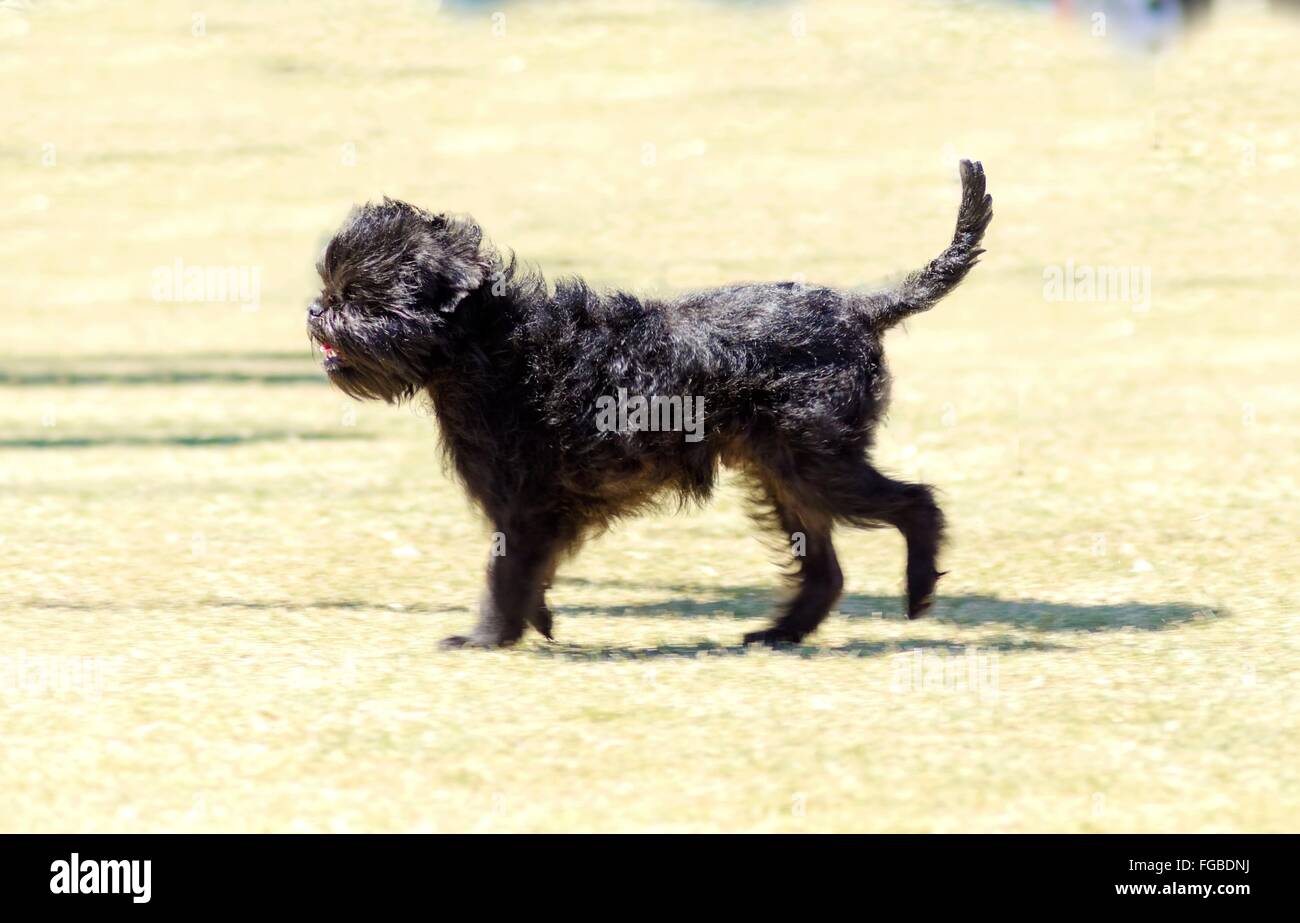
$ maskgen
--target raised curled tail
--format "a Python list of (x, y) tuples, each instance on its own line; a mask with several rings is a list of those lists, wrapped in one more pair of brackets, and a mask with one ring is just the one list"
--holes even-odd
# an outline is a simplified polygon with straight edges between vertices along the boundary
[(893, 326), (912, 315), (929, 309), (960, 283), (984, 251), (979, 245), (992, 216), (992, 197), (986, 193), (985, 174), (981, 163), (961, 160), (962, 197), (953, 242), (941, 255), (922, 269), (909, 275), (897, 288), (866, 297), (863, 301), (864, 312), (872, 326), (881, 331)]

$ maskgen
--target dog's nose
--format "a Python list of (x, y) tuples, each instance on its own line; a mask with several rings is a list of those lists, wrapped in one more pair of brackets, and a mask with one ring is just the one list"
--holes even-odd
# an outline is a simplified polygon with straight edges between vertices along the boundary
[(320, 300), (316, 300), (309, 305), (308, 313), (310, 317), (319, 317), (324, 311), (324, 305)]

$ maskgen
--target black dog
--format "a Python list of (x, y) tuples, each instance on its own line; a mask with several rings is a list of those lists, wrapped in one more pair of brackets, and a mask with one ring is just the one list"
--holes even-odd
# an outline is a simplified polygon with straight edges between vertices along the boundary
[(359, 208), (330, 242), (319, 267), (324, 289), (309, 311), (309, 331), (333, 383), (351, 396), (397, 402), (427, 391), (437, 417), (444, 448), (461, 480), (504, 540), (490, 561), (479, 622), (469, 635), (446, 639), (446, 646), (494, 647), (518, 641), (529, 623), (550, 639), (552, 618), (543, 597), (560, 559), (614, 519), (641, 511), (666, 494), (697, 501), (709, 497), (720, 463), (741, 471), (751, 484), (759, 506), (791, 541), (796, 555), (796, 592), (772, 627), (745, 636), (745, 642), (796, 643), (819, 625), (841, 593), (843, 579), (831, 541), (833, 523), (897, 527), (907, 542), (907, 612), (914, 619), (932, 603), (944, 519), (928, 486), (891, 481), (867, 460), (875, 427), (886, 409), (890, 382), (880, 340), (887, 329), (935, 304), (961, 281), (983, 252), (978, 246), (993, 213), (980, 163), (961, 162), (962, 198), (953, 242), (937, 259), (890, 291), (862, 294), (790, 283), (747, 284), (694, 293), (667, 302), (593, 291), (579, 279), (561, 279), (551, 292), (538, 274), (498, 257), (473, 221), (436, 215), (392, 199)]

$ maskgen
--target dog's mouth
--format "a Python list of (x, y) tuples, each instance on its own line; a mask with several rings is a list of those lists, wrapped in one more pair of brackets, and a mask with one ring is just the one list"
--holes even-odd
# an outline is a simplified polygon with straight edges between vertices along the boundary
[(334, 347), (330, 343), (322, 342), (319, 347), (322, 355), (324, 368), (327, 372), (336, 370), (345, 367), (346, 363), (342, 358)]

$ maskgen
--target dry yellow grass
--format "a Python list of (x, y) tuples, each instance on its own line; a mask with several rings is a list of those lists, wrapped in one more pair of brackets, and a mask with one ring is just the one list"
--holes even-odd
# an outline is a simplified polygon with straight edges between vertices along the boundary
[[(998, 6), (889, 2), (734, 8), (712, 3), (532, 4), (507, 7), (502, 37), (486, 11), (438, 11), (436, 4), (216, 4), (200, 22), (185, 4), (52, 3), (0, 14), (0, 202), (4, 357), (0, 381), (0, 828), (18, 831), (248, 830), (1277, 831), (1300, 824), (1300, 635), (1295, 608), (1298, 420), (1295, 260), (1300, 224), (1293, 22), (1235, 14), (1160, 58), (1137, 58), (1040, 16)], [(468, 623), (485, 555), (485, 530), (438, 468), (433, 423), (411, 411), (348, 403), (319, 376), (301, 330), (318, 246), (355, 201), (388, 193), (441, 209), (472, 211), (492, 236), (548, 269), (651, 290), (791, 275), (852, 285), (915, 267), (938, 251), (952, 225), (957, 155), (983, 158), (998, 207), (985, 260), (962, 291), (891, 339), (897, 401), (878, 456), (885, 469), (942, 486), (954, 532), (935, 618), (899, 621), (900, 541), (883, 533), (842, 533), (848, 592), (837, 616), (799, 653), (744, 652), (734, 645), (770, 608), (777, 574), (730, 488), (707, 511), (633, 521), (586, 550), (553, 591), (561, 643), (488, 654), (440, 654), (435, 640)], [(260, 271), (259, 305), (155, 301), (155, 270), (175, 262)], [(1044, 270), (1067, 264), (1150, 270), (1151, 305), (1045, 300)]]

